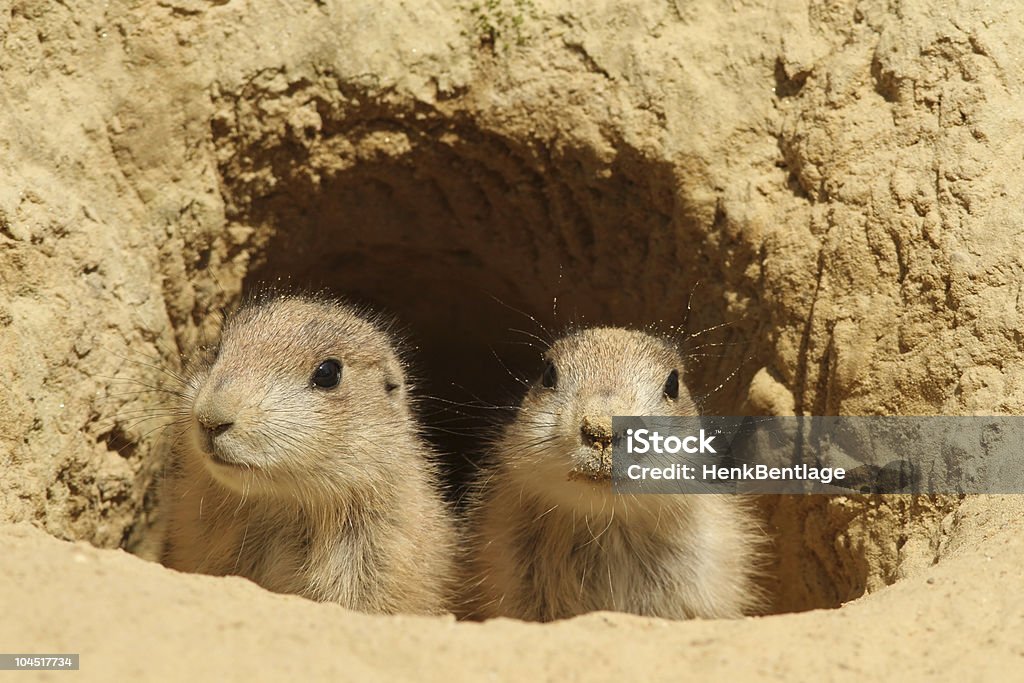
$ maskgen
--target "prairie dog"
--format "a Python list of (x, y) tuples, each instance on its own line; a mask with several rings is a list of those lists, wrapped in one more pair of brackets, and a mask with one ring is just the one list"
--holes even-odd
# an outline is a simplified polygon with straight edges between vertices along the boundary
[(758, 606), (758, 593), (753, 584), (759, 538), (751, 515), (734, 495), (617, 495), (611, 489), (612, 415), (697, 416), (697, 407), (682, 383), (683, 359), (672, 343), (642, 332), (618, 328), (583, 329), (557, 340), (546, 353), (544, 375), (530, 387), (513, 421), (504, 430), (492, 448), (493, 468), (483, 473), (470, 500), (470, 556), (462, 608), (470, 618), (504, 616), (544, 622), (602, 609), (676, 619), (738, 617)]
[(334, 301), (284, 295), (245, 305), (226, 320), (217, 349), (192, 363), (177, 405), (180, 430), (173, 446), (173, 461), (162, 494), (167, 521), (163, 563), (175, 569), (218, 575), (242, 575), (274, 592), (292, 593), (362, 611), (380, 613), (442, 613), (450, 597), (455, 537), (451, 515), (436, 488), (434, 464), (413, 416), (402, 363), (388, 334), (375, 322)]

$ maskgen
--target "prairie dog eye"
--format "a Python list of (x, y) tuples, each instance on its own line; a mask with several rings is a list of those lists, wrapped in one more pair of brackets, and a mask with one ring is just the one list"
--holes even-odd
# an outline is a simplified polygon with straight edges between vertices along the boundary
[(664, 389), (664, 396), (670, 400), (674, 400), (678, 399), (679, 391), (679, 375), (678, 370), (672, 370), (665, 382)]
[(333, 358), (322, 361), (315, 370), (311, 378), (311, 382), (315, 387), (325, 389), (332, 389), (340, 384), (342, 372), (342, 362)]
[(554, 363), (550, 361), (548, 361), (542, 376), (542, 385), (547, 388), (553, 389), (557, 388), (558, 376), (557, 370)]

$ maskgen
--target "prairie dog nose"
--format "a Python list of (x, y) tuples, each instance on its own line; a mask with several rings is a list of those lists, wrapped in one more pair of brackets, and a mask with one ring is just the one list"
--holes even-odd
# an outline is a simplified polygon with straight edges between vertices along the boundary
[(582, 420), (581, 429), (581, 434), (584, 441), (587, 445), (600, 448), (607, 448), (611, 446), (617, 435), (613, 432), (611, 416), (595, 415), (585, 415)]
[(214, 420), (212, 424), (207, 422), (200, 418), (200, 422), (204, 428), (211, 437), (216, 437), (222, 434), (232, 427), (234, 423), (232, 422), (225, 422), (217, 423), (218, 421)]
[(208, 437), (212, 439), (226, 432), (235, 424), (238, 410), (237, 403), (232, 397), (224, 392), (216, 393), (204, 390), (198, 398), (194, 407), (194, 416), (199, 425)]
[(203, 445), (203, 450), (209, 454), (215, 452), (215, 440), (221, 435), (228, 431), (234, 424), (233, 420), (220, 416), (215, 413), (196, 413), (195, 418), (199, 428), (198, 433), (200, 441)]

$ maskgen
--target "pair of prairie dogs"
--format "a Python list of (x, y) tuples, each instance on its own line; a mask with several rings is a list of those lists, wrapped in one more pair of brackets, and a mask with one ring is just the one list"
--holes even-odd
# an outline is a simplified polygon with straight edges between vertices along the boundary
[(172, 568), (212, 574), (244, 576), (269, 589), (376, 613), (455, 613), (474, 618), (501, 616), (547, 621), (595, 610), (612, 610), (673, 618), (738, 617), (757, 605), (752, 577), (757, 543), (750, 515), (733, 496), (620, 496), (612, 493), (610, 479), (611, 415), (696, 415), (696, 408), (681, 381), (683, 358), (670, 343), (645, 333), (615, 328), (582, 329), (556, 341), (545, 353), (546, 368), (492, 448), (493, 466), (479, 477), (465, 523), (459, 524), (440, 496), (433, 457), (413, 414), (402, 361), (385, 329), (372, 317), (336, 302), (319, 298), (275, 296), (245, 305), (226, 320), (218, 347), (191, 363), (176, 404), (179, 427), (163, 494), (167, 527), (163, 561)]

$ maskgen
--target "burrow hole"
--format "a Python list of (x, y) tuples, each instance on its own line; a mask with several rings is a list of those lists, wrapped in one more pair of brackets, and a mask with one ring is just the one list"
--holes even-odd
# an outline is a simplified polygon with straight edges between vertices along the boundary
[[(621, 140), (613, 140), (614, 158), (608, 160), (584, 145), (561, 145), (484, 124), (466, 112), (442, 112), (415, 104), (383, 103), (363, 93), (339, 92), (301, 82), (270, 96), (255, 84), (227, 99), (212, 127), (230, 226), (252, 235), (243, 249), (241, 293), (275, 283), (287, 289), (323, 290), (395, 315), (410, 342), (418, 390), (425, 396), (423, 417), (444, 459), (455, 498), (481, 462), (484, 439), (508, 414), (499, 407), (515, 404), (523, 390), (517, 378), (538, 376), (543, 340), (573, 324), (603, 324), (715, 331), (704, 338), (685, 382), (693, 395), (705, 396), (708, 411), (736, 415), (770, 338), (756, 284), (745, 274), (758, 255), (726, 240), (716, 229), (721, 216), (688, 199), (693, 189), (671, 164), (649, 158)], [(806, 519), (824, 519), (816, 533), (826, 537), (843, 524), (822, 500), (774, 500), (764, 508), (781, 526), (765, 523), (779, 551), (800, 556), (773, 562), (768, 583), (777, 596), (774, 612), (836, 606), (864, 591), (864, 563), (855, 558), (835, 566), (806, 546)]]

